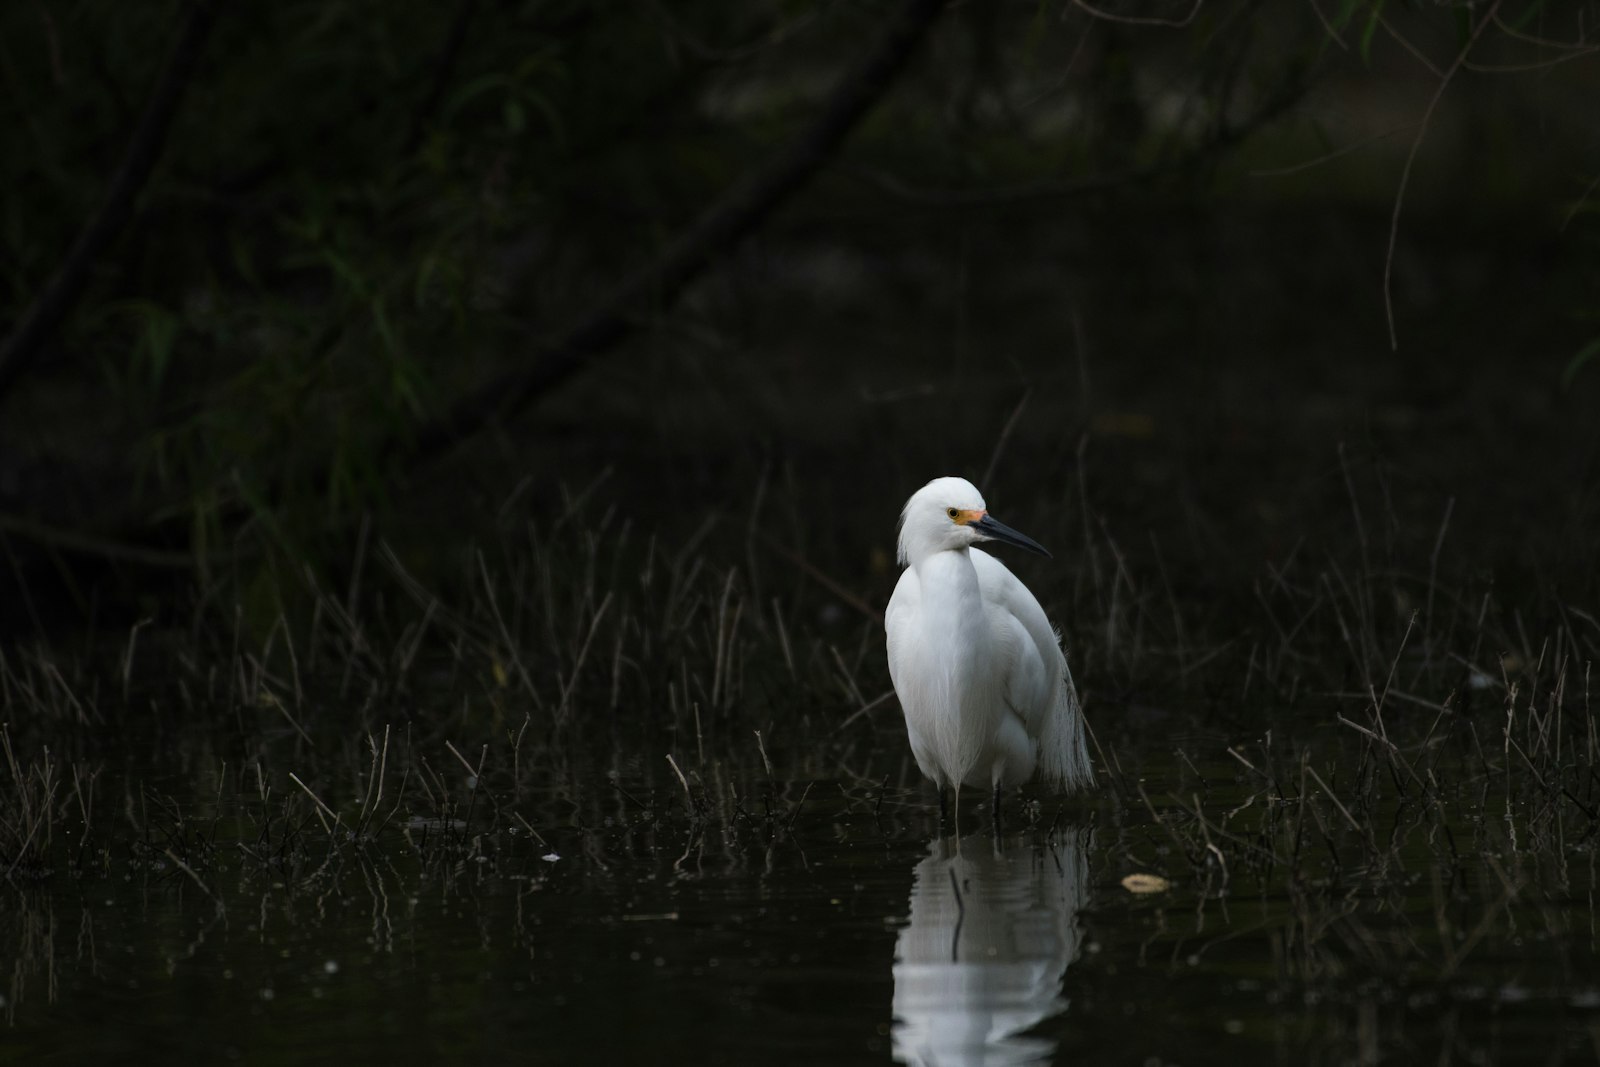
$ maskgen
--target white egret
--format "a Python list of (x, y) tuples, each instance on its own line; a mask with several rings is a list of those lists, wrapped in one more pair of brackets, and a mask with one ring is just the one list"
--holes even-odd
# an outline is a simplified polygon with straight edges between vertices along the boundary
[(960, 787), (994, 790), (997, 819), (999, 793), (1038, 776), (1051, 786), (1070, 792), (1093, 784), (1081, 710), (1068, 666), (1057, 637), (1037, 599), (1000, 561), (974, 545), (988, 541), (1008, 543), (1050, 556), (1040, 544), (990, 517), (978, 489), (962, 478), (946, 477), (933, 480), (909, 498), (901, 516), (898, 557), (905, 566), (885, 615), (889, 671), (904, 712), (911, 748), (919, 768), (938, 788), (942, 813), (946, 786), (955, 789), (958, 835)]
[(965, 1065), (1033, 1065), (1053, 1062), (1057, 1040), (1034, 1032), (1038, 1024), (1067, 1010), (1062, 978), (1079, 955), (1083, 931), (1076, 917), (1088, 898), (1087, 830), (1064, 827), (1043, 845), (1023, 837), (994, 839), (990, 848), (978, 834), (961, 839), (952, 851), (946, 839), (936, 839), (913, 873), (908, 920), (897, 935), (892, 972), (892, 1050), (895, 1061), (918, 1067)]

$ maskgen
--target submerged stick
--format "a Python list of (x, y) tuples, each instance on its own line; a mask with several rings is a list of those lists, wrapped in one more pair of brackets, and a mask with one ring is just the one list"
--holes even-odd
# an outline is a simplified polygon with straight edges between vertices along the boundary
[(668, 754), (666, 759), (679, 780), (685, 792), (689, 810), (691, 815), (698, 816), (698, 811), (695, 805), (693, 795), (688, 782), (672, 755)]
[[(331, 837), (341, 821), (340, 816), (330, 808), (293, 772), (289, 772), (287, 776), (311, 798), (319, 810), (319, 819), (322, 819), (324, 827)], [(323, 812), (334, 820), (331, 827), (323, 816)]]

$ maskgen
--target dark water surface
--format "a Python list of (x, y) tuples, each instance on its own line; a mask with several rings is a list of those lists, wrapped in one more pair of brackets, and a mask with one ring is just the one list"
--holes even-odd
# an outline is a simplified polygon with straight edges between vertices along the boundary
[[(1152, 757), (1146, 776), (1080, 805), (1010, 802), (1005, 834), (990, 833), (987, 807), (969, 801), (962, 839), (940, 838), (928, 794), (853, 782), (787, 783), (731, 819), (690, 818), (682, 799), (624, 782), (607, 825), (542, 830), (543, 845), (521, 828), (458, 835), (422, 820), (391, 828), (365, 849), (304, 847), (301, 859), (247, 858), (228, 837), (248, 838), (246, 818), (218, 822), (214, 856), (188, 874), (158, 847), (111, 858), (112, 874), (5, 887), (2, 1057), (10, 1063), (230, 1062), (273, 1063), (1298, 1063), (1592, 1062), (1600, 1037), (1592, 843), (1583, 827), (1558, 827), (1504, 797), (1457, 793), (1449, 823), (1397, 800), (1357, 830), (1331, 802), (1273, 798), (1234, 760), (1198, 764), (1180, 794)], [(1122, 879), (1141, 872), (1170, 878), (1166, 891), (1133, 893)], [(1181, 815), (1186, 793), (1208, 817), (1204, 826)], [(1185, 856), (1213, 836), (1217, 860)], [(1284, 869), (1296, 838), (1305, 853), (1291, 874)]]

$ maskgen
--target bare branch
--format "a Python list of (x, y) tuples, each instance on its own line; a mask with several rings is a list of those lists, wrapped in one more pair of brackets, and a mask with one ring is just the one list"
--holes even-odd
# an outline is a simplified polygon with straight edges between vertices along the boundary
[(1574, 203), (1563, 220), (1560, 230), (1564, 232), (1595, 191), (1600, 184), (1600, 174), (1597, 174), (1586, 187), (1583, 193)]
[(1348, 50), (1348, 47), (1334, 26), (1323, 11), (1316, 0), (1308, 0), (1313, 10), (1328, 36), (1341, 50)]
[(1384, 267), (1383, 290), (1386, 317), (1392, 350), (1398, 350), (1398, 341), (1394, 315), (1392, 292), (1392, 269), (1400, 216), (1409, 179), (1419, 148), (1426, 135), (1435, 109), (1454, 76), (1461, 68), (1469, 53), (1493, 19), (1502, 0), (1496, 0), (1490, 10), (1478, 23), (1448, 70), (1444, 73), (1421, 118), (1419, 131), (1409, 150), (1395, 197)]
[(1196, 0), (1188, 14), (1181, 19), (1172, 19), (1149, 16), (1126, 16), (1114, 14), (1092, 6), (1083, 0), (1072, 0), (1076, 6), (1098, 19), (1105, 21), (1134, 25), (1164, 26), (1174, 28), (1186, 27), (1193, 22), (1203, 4), (1203, 0)]
[(1583, 39), (1574, 42), (1560, 41), (1529, 34), (1513, 27), (1496, 14), (1492, 16), (1494, 24), (1509, 37), (1528, 43), (1549, 48), (1585, 52), (1594, 50), (1594, 45)]
[(1298, 173), (1332, 161), (1405, 131), (1415, 129), (1418, 124), (1408, 123), (1361, 139), (1353, 143), (1301, 162), (1278, 168), (1252, 170), (1247, 174), (1251, 177), (1279, 177)]
[(1599, 52), (1600, 46), (1591, 46), (1581, 49), (1568, 51), (1561, 55), (1546, 59), (1517, 64), (1485, 64), (1463, 63), (1464, 68), (1477, 73), (1505, 74), (1512, 73), (1521, 73), (1546, 69)]
[(1423, 65), (1430, 73), (1439, 78), (1449, 77), (1438, 68), (1424, 52), (1396, 29), (1382, 14), (1380, 5), (1374, 9), (1374, 17), (1387, 34)]

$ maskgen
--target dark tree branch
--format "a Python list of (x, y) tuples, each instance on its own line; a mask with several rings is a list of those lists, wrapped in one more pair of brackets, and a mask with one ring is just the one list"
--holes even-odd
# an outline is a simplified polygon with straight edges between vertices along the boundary
[(401, 155), (411, 156), (421, 143), (429, 121), (435, 116), (453, 76), (469, 29), (477, 10), (479, 0), (460, 0), (445, 43), (438, 56), (428, 90), (410, 117)]
[(666, 307), (718, 256), (755, 229), (826, 163), (859, 121), (886, 92), (944, 5), (946, 0), (907, 0), (860, 61), (843, 76), (819, 115), (799, 136), (728, 192), (667, 247), (656, 263), (627, 278), (578, 324), (542, 348), (534, 362), (499, 375), (458, 401), (446, 415), (421, 427), (408, 444), (393, 450), (400, 458), (417, 461), (447, 450), (496, 419), (515, 413), (534, 398), (564, 382), (595, 355), (616, 345), (639, 327), (638, 313)]
[[(445, 416), (424, 425), (407, 438), (391, 440), (385, 450), (387, 460), (413, 464), (443, 452), (499, 418), (506, 417), (577, 372), (590, 357), (618, 343), (638, 328), (639, 318), (670, 304), (715, 257), (752, 231), (830, 159), (836, 148), (889, 88), (947, 0), (906, 0), (861, 60), (844, 75), (816, 118), (791, 142), (723, 196), (665, 250), (653, 266), (629, 276), (574, 327), (538, 349), (531, 364), (503, 373), (461, 399)], [(159, 520), (151, 525), (137, 522), (122, 537), (136, 544), (165, 541), (174, 526)], [(261, 494), (271, 500), (287, 481), (288, 474), (279, 474)], [(169, 73), (161, 88), (171, 87), (170, 113), (182, 80)], [(185, 33), (191, 51), (198, 51), (198, 34)], [(89, 549), (88, 544), (65, 545), (56, 537), (57, 548)], [(238, 507), (225, 516), (233, 521), (244, 517)], [(326, 490), (331, 476), (324, 471), (321, 484)], [(148, 113), (140, 133), (151, 124)]]
[(71, 310), (85, 288), (94, 266), (129, 220), (135, 200), (160, 157), (170, 125), (186, 89), (215, 16), (215, 5), (209, 0), (196, 0), (189, 8), (174, 47), (129, 144), (128, 150), (110, 185), (102, 205), (79, 236), (61, 266), (0, 346), (0, 403)]

